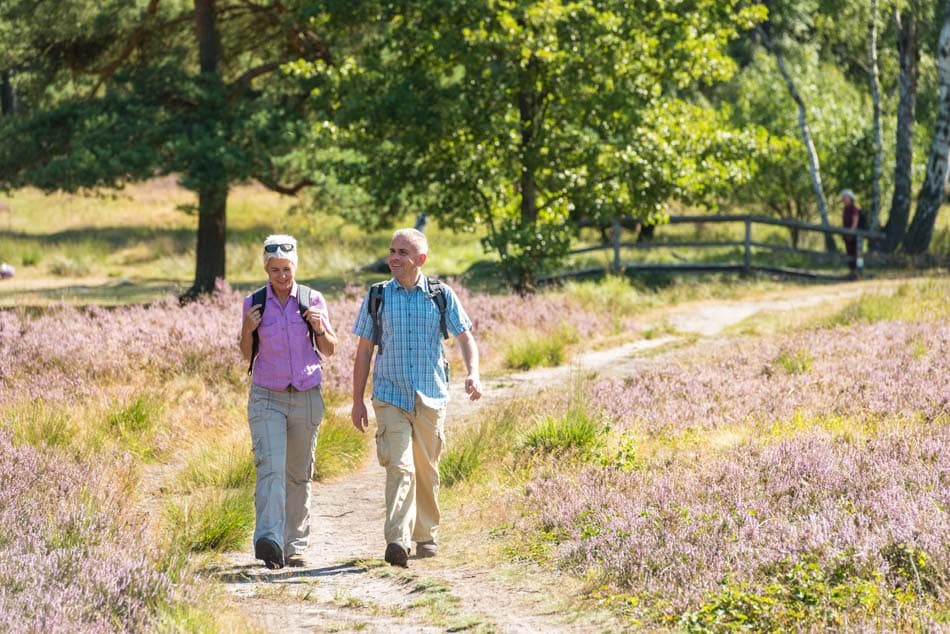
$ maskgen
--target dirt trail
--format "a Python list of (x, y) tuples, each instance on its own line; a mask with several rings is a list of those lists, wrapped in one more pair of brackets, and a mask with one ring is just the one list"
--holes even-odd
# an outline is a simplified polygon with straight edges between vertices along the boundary
[[(268, 571), (253, 559), (252, 549), (230, 554), (217, 574), (250, 622), (257, 622), (265, 632), (413, 632), (486, 631), (506, 633), (551, 632), (596, 632), (618, 628), (606, 615), (570, 615), (563, 605), (577, 583), (549, 570), (535, 570), (524, 564), (496, 564), (494, 559), (480, 561), (477, 545), (451, 532), (452, 520), (450, 512), (443, 516), (443, 551), (437, 559), (411, 560), (408, 571), (383, 565), (384, 473), (372, 457), (359, 471), (338, 480), (314, 485), (312, 539), (305, 568)], [(565, 381), (579, 369), (621, 376), (630, 374), (644, 351), (674, 341), (675, 334), (580, 355), (567, 366), (541, 369), (487, 380), (483, 400), (473, 403), (466, 398), (460, 384), (453, 384), (449, 423), (462, 418), (485, 407)], [(816, 287), (774, 294), (756, 300), (707, 302), (679, 306), (652, 319), (657, 323), (669, 323), (679, 333), (696, 333), (701, 341), (761, 311), (792, 310), (859, 295), (872, 283)]]

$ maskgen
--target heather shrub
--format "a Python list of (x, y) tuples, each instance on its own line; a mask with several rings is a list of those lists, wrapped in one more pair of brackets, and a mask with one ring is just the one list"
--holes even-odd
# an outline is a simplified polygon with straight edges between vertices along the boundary
[[(548, 553), (556, 563), (630, 598), (624, 603), (631, 619), (699, 631), (818, 629), (933, 629), (932, 615), (945, 611), (950, 579), (950, 485), (950, 385), (939, 377), (950, 376), (950, 331), (945, 318), (934, 321), (873, 321), (844, 328), (810, 329), (767, 338), (735, 337), (698, 351), (680, 350), (641, 360), (639, 371), (625, 379), (604, 379), (574, 388), (590, 416), (604, 416), (610, 429), (595, 461), (558, 471), (537, 469), (524, 488), (524, 528), (542, 548), (525, 547), (524, 552)], [(545, 400), (550, 418), (557, 420), (571, 409), (571, 401)]]
[(59, 451), (14, 445), (9, 432), (0, 432), (0, 552), (0, 631), (107, 632), (144, 631), (168, 605), (183, 598), (165, 575), (153, 567), (154, 546), (146, 541), (140, 526), (142, 518), (134, 515), (127, 506), (129, 489), (121, 482), (115, 487), (112, 482), (133, 477), (127, 473), (135, 468), (126, 456), (89, 464), (78, 463)]
[[(945, 382), (934, 382), (934, 378), (950, 374), (950, 326), (945, 323), (921, 323), (888, 321), (842, 329), (804, 331), (776, 339), (741, 337), (721, 343), (711, 358), (696, 358), (688, 349), (657, 359), (644, 359), (642, 371), (626, 379), (609, 379), (593, 383), (590, 389), (590, 400), (601, 408), (613, 427), (653, 437), (719, 428), (744, 427), (750, 424), (771, 425), (792, 419), (797, 413), (807, 420), (835, 416), (858, 420), (913, 419), (932, 421), (946, 414), (950, 400), (950, 386)], [(788, 372), (786, 365), (794, 370), (804, 362), (787, 358), (790, 351), (801, 360), (811, 359), (807, 372)]]

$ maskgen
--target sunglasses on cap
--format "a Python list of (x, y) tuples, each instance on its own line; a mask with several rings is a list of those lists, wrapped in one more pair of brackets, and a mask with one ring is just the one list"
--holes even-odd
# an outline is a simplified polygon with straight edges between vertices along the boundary
[(285, 243), (281, 244), (269, 244), (264, 246), (264, 251), (267, 253), (276, 253), (278, 249), (284, 252), (293, 252), (295, 248), (295, 245), (290, 243)]

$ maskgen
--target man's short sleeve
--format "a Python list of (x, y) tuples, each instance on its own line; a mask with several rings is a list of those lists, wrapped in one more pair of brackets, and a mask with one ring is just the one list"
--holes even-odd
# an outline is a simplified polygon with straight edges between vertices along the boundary
[(358, 336), (372, 341), (373, 337), (373, 325), (372, 320), (368, 312), (368, 305), (369, 292), (364, 297), (357, 315), (351, 332)]
[(473, 325), (453, 290), (449, 286), (443, 285), (446, 296), (446, 327), (451, 337), (456, 337), (461, 333), (472, 329)]

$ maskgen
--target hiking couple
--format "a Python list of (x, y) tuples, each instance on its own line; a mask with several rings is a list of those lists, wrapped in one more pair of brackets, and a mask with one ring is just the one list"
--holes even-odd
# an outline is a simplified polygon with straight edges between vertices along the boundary
[[(388, 261), (393, 278), (374, 286), (367, 295), (351, 331), (359, 338), (353, 372), (352, 424), (362, 433), (370, 426), (364, 398), (374, 347), (378, 346), (373, 373), (372, 401), (377, 423), (376, 440), (378, 461), (386, 470), (385, 561), (406, 568), (413, 541), (419, 558), (437, 554), (439, 472), (437, 466), (445, 444), (444, 422), (448, 395), (448, 371), (441, 339), (456, 337), (466, 370), (465, 390), (472, 400), (480, 399), (479, 358), (471, 322), (451, 288), (422, 274), (428, 251), (426, 236), (415, 229), (400, 229), (393, 234)], [(264, 241), (262, 257), (268, 283), (244, 299), (239, 346), (250, 365), (251, 383), (248, 414), (256, 471), (254, 553), (269, 569), (307, 565), (303, 556), (309, 544), (311, 487), (317, 432), (324, 413), (320, 357), (332, 355), (338, 342), (323, 294), (295, 282), (299, 253), (296, 240), (287, 235), (271, 235)]]

